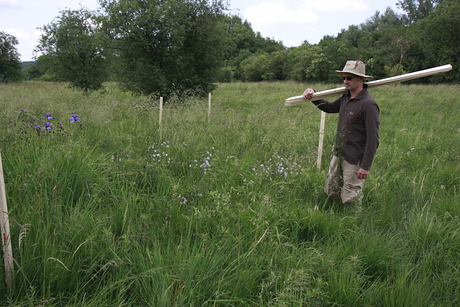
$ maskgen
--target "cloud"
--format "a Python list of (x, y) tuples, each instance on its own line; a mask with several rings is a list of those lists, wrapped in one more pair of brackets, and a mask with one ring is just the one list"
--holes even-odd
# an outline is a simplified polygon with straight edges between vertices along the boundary
[(297, 25), (316, 22), (317, 16), (310, 10), (301, 8), (294, 10), (286, 8), (283, 4), (277, 2), (273, 3), (265, 2), (260, 2), (258, 5), (252, 6), (246, 9), (245, 14), (245, 18), (249, 20), (255, 29), (280, 24), (295, 24)]
[(21, 8), (21, 3), (20, 5), (19, 0), (0, 0), (0, 8)]
[[(370, 5), (360, 0), (305, 0), (304, 3), (305, 7), (313, 9), (317, 9), (323, 11), (361, 11), (369, 9)], [(352, 18), (352, 16), (349, 17)]]
[(8, 28), (3, 31), (5, 32), (16, 37), (20, 42), (24, 40), (25, 41), (29, 40), (30, 38), (30, 34), (26, 31), (21, 29), (13, 28)]
[(18, 39), (19, 43), (16, 47), (21, 59), (25, 61), (31, 60), (33, 56), (32, 53), (33, 50), (37, 44), (36, 32), (34, 36), (29, 32), (22, 29), (16, 28), (8, 28), (3, 31), (14, 36)]

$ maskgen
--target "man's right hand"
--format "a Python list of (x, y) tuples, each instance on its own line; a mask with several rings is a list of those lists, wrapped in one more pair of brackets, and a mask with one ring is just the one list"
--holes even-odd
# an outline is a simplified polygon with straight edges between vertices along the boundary
[(313, 89), (309, 88), (308, 88), (304, 91), (303, 95), (304, 99), (311, 99), (313, 95), (316, 92)]

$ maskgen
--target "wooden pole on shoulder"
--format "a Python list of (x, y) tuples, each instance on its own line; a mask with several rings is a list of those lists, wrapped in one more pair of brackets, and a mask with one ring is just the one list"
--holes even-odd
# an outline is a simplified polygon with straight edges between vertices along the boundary
[(4, 256), (5, 276), (5, 280), (8, 288), (11, 289), (12, 285), (12, 281), (14, 276), (14, 271), (12, 251), (9, 222), (5, 187), (3, 171), (1, 156), (0, 152), (0, 221), (1, 237)]
[[(452, 70), (452, 66), (449, 64), (446, 65), (419, 71), (402, 75), (369, 82), (367, 82), (368, 88), (397, 83), (411, 80), (419, 78), (433, 75), (446, 72)], [(291, 97), (286, 99), (285, 104), (287, 106), (291, 106), (299, 104), (310, 101), (314, 101), (328, 97), (340, 95), (346, 93), (345, 87), (337, 88), (314, 93), (312, 98), (307, 100), (303, 98), (303, 95)]]

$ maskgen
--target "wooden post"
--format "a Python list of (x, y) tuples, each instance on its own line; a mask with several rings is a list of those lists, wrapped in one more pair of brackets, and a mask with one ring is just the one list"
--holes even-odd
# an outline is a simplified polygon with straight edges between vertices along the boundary
[(163, 104), (163, 97), (160, 97), (160, 101), (159, 116), (159, 130), (160, 140), (161, 138), (161, 134), (162, 130), (161, 128), (162, 120)]
[(208, 106), (208, 123), (210, 123), (211, 106), (211, 93), (209, 93)]
[(317, 166), (318, 170), (322, 169), (321, 168), (321, 164), (323, 147), (323, 143), (325, 126), (326, 113), (323, 111), (321, 111), (321, 120), (320, 124), (319, 141), (318, 149)]
[(4, 180), (3, 170), (1, 156), (0, 152), (0, 221), (1, 237), (4, 256), (5, 274), (6, 285), (10, 290), (12, 286), (12, 282), (14, 275), (14, 271), (11, 242), (9, 222), (8, 213)]

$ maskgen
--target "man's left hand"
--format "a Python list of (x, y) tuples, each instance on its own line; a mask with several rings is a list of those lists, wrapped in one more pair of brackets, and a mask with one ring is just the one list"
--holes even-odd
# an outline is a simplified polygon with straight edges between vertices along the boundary
[(368, 177), (369, 171), (368, 171), (364, 169), (360, 168), (358, 172), (358, 179), (366, 179)]

